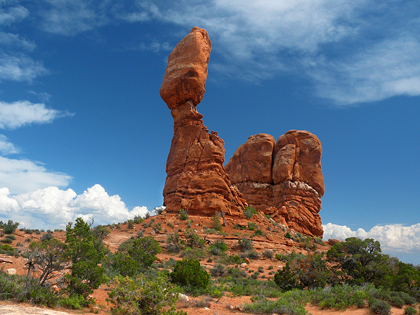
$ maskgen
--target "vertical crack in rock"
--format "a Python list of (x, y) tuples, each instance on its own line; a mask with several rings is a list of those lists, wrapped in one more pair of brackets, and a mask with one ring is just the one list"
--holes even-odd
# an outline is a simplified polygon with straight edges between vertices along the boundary
[(211, 48), (211, 43), (207, 33), (204, 29), (194, 27), (189, 34), (178, 43), (168, 58), (168, 64), (160, 91), (160, 95), (167, 105), (174, 120), (174, 133), (166, 167), (167, 176), (163, 193), (166, 212), (177, 212), (181, 209), (187, 209), (190, 214), (213, 216), (216, 211), (234, 215), (241, 215), (246, 203), (242, 196), (231, 183), (229, 177), (223, 167), (225, 150), (223, 140), (219, 138), (215, 132), (209, 133), (202, 120), (202, 115), (195, 109), (204, 96), (207, 71)]

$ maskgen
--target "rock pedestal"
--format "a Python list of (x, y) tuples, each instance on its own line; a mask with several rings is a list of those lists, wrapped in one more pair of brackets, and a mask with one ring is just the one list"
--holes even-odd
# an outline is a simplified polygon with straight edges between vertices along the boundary
[(236, 151), (225, 167), (233, 183), (241, 192), (249, 204), (258, 210), (270, 215), (275, 220), (299, 232), (309, 235), (322, 237), (323, 231), (319, 214), (321, 207), (321, 198), (324, 193), (324, 184), (321, 165), (322, 146), (318, 138), (309, 132), (292, 130), (279, 137), (276, 143), (272, 136), (265, 134), (259, 134), (252, 136), (242, 145)]
[(174, 120), (174, 134), (166, 166), (167, 176), (163, 193), (166, 212), (178, 212), (182, 209), (187, 210), (189, 214), (208, 216), (213, 216), (216, 211), (231, 215), (241, 215), (246, 203), (241, 194), (231, 183), (223, 165), (225, 152), (223, 140), (219, 138), (217, 132), (209, 133), (202, 120), (202, 115), (196, 110), (196, 106), (200, 103), (204, 95), (207, 75), (207, 67), (210, 57), (211, 43), (207, 33), (204, 29), (194, 27), (188, 35), (180, 41), (169, 56), (168, 64), (160, 92), (161, 97), (166, 103)]

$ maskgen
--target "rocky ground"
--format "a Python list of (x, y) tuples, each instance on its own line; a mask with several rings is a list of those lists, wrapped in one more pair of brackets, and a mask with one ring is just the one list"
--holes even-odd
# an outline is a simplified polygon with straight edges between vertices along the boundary
[[(257, 271), (259, 267), (264, 267), (261, 275), (268, 279), (273, 277), (269, 270), (275, 271), (285, 265), (281, 261), (264, 257), (261, 253), (266, 249), (271, 250), (278, 254), (286, 254), (293, 251), (307, 253), (308, 243), (300, 243), (285, 237), (287, 230), (262, 215), (254, 215), (251, 220), (235, 218), (226, 218), (226, 224), (223, 228), (221, 233), (213, 231), (213, 218), (197, 216), (189, 216), (188, 221), (180, 219), (177, 214), (164, 214), (148, 218), (139, 224), (135, 224), (132, 228), (127, 223), (113, 226), (110, 233), (104, 240), (105, 245), (114, 252), (122, 242), (132, 237), (136, 237), (139, 231), (144, 231), (145, 236), (152, 235), (160, 244), (163, 249), (161, 253), (157, 255), (159, 263), (172, 259), (178, 260), (182, 259), (180, 254), (169, 253), (165, 250), (167, 234), (178, 230), (181, 236), (189, 226), (197, 231), (201, 238), (214, 242), (222, 239), (229, 247), (228, 254), (240, 254), (240, 249), (237, 241), (244, 236), (252, 238), (255, 250), (260, 254), (258, 259), (249, 261), (240, 268)], [(60, 308), (53, 310), (45, 308), (34, 307), (28, 303), (16, 305), (10, 302), (0, 301), (0, 314), (59, 314), (70, 313), (83, 314), (88, 312), (105, 315), (110, 313), (110, 306), (106, 301), (110, 288), (106, 285), (102, 285), (93, 295), (97, 301), (94, 306), (81, 311), (71, 311)], [(226, 315), (243, 313), (241, 307), (245, 303), (250, 303), (250, 296), (241, 296), (237, 297), (227, 294), (219, 299), (210, 299), (205, 307), (196, 307), (194, 301), (201, 302), (205, 297), (189, 297), (189, 301), (178, 301), (177, 308), (185, 310), (189, 314), (222, 314)], [(0, 254), (0, 259), (7, 261), (0, 264), (0, 268), (9, 269), (16, 269), (17, 273), (22, 275), (26, 273), (25, 264), (25, 259), (21, 257), (12, 257)], [(29, 241), (38, 241), (45, 233), (38, 234), (34, 233), (28, 234), (21, 230), (15, 230), (16, 240), (10, 245), (23, 249), (28, 246)], [(318, 307), (307, 305), (306, 309), (314, 315), (319, 314), (369, 314), (369, 309), (351, 309), (344, 311), (322, 310)], [(247, 229), (249, 222), (255, 223), (265, 235), (253, 236), (255, 231)], [(326, 243), (322, 245), (312, 242), (310, 246), (311, 250), (315, 248), (319, 251), (327, 251), (330, 246)], [(205, 258), (200, 262), (209, 272), (215, 263), (215, 259), (210, 262)], [(54, 237), (63, 241), (65, 237), (65, 231), (53, 232)], [(393, 314), (403, 314), (403, 309), (393, 309)], [(241, 231), (238, 227), (245, 227)]]

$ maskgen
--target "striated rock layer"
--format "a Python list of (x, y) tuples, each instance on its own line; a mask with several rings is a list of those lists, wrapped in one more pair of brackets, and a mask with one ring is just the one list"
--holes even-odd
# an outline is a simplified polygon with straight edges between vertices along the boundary
[(321, 198), (325, 191), (321, 165), (322, 147), (318, 138), (309, 132), (292, 130), (279, 137), (276, 143), (272, 135), (262, 134), (253, 135), (242, 145), (236, 151), (225, 167), (234, 185), (241, 191), (247, 202), (258, 210), (270, 215), (275, 220), (299, 232), (309, 235), (322, 237), (323, 231), (319, 214), (321, 207)]
[(196, 106), (200, 103), (204, 95), (207, 75), (207, 67), (210, 57), (211, 43), (207, 33), (204, 29), (194, 27), (188, 35), (180, 41), (169, 56), (168, 64), (160, 92), (161, 97), (166, 103), (174, 120), (174, 134), (166, 166), (167, 176), (163, 193), (166, 212), (177, 212), (181, 209), (187, 210), (189, 214), (212, 216), (217, 211), (232, 215), (241, 215), (246, 203), (241, 194), (231, 183), (227, 174), (223, 167), (225, 151), (223, 140), (219, 138), (216, 132), (209, 133), (202, 120), (202, 115), (196, 110)]

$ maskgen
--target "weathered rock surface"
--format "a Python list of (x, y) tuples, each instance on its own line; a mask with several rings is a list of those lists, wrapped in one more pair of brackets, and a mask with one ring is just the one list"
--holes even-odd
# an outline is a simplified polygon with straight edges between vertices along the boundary
[(243, 195), (247, 202), (258, 210), (270, 215), (275, 220), (297, 231), (308, 235), (319, 236), (324, 235), (319, 214), (321, 207), (321, 198), (324, 193), (324, 184), (321, 165), (322, 147), (318, 138), (309, 132), (292, 130), (281, 136), (274, 145), (274, 138), (266, 134), (259, 134), (249, 137), (247, 141), (239, 147), (225, 167), (233, 183)]
[(201, 114), (195, 108), (204, 96), (207, 73), (207, 66), (210, 55), (211, 43), (205, 30), (195, 27), (191, 31), (175, 48), (169, 57), (168, 65), (160, 92), (162, 98), (166, 103), (174, 120), (174, 134), (166, 166), (167, 176), (163, 193), (166, 212), (177, 212), (181, 209), (188, 210), (188, 214), (196, 214), (212, 216), (217, 211), (232, 215), (240, 215), (246, 204), (239, 191), (232, 185), (228, 176), (223, 167), (225, 150), (223, 140), (219, 138), (217, 132), (209, 132), (203, 123)]

